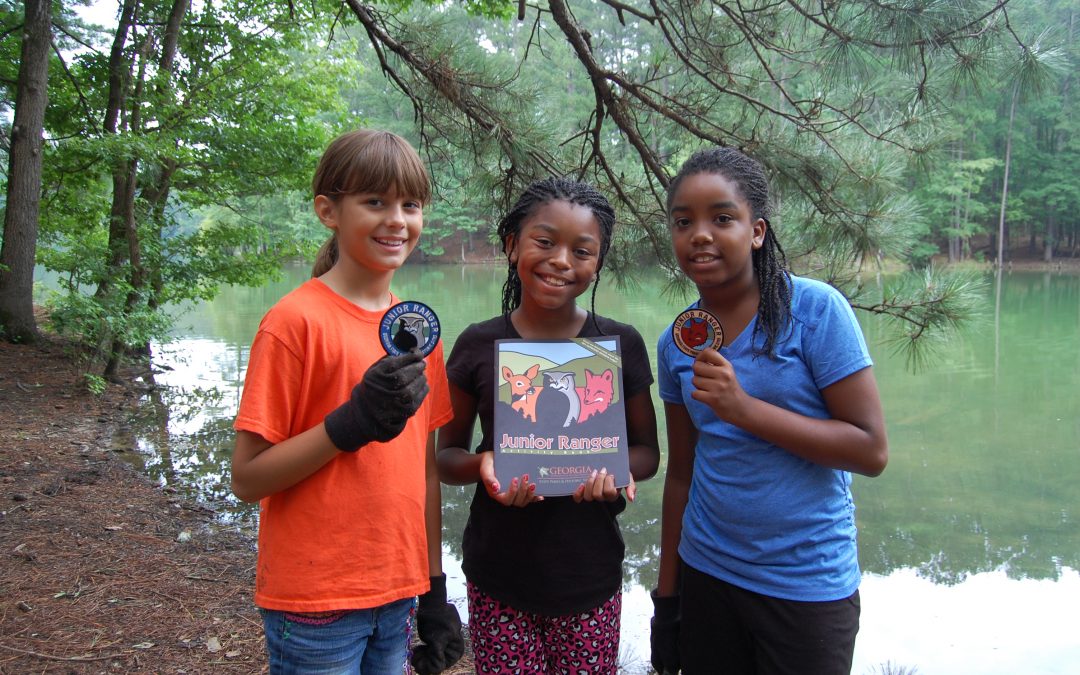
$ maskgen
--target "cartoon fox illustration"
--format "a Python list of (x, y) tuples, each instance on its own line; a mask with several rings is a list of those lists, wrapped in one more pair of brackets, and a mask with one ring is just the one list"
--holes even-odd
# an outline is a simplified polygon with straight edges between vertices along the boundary
[(534, 364), (523, 374), (515, 374), (508, 366), (502, 366), (502, 377), (510, 384), (512, 397), (512, 408), (521, 412), (526, 419), (536, 422), (536, 404), (538, 392), (532, 383), (539, 371), (539, 364)]
[(544, 373), (545, 387), (563, 394), (569, 401), (569, 410), (566, 418), (562, 426), (567, 427), (580, 417), (581, 405), (575, 384), (575, 376), (574, 372), (549, 370)]
[(681, 338), (686, 345), (692, 348), (698, 348), (706, 343), (708, 336), (708, 326), (703, 319), (695, 318), (684, 323), (680, 329)]
[(581, 403), (579, 423), (583, 422), (591, 416), (605, 412), (612, 400), (614, 392), (613, 379), (613, 372), (609, 369), (598, 375), (593, 373), (585, 368), (585, 386), (575, 388)]

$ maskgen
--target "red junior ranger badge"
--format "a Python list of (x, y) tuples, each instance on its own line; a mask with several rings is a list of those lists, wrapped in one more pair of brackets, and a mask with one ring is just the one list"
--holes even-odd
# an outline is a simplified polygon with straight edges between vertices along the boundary
[(712, 348), (719, 351), (724, 342), (724, 334), (722, 326), (719, 320), (713, 313), (703, 309), (688, 309), (680, 314), (674, 321), (672, 329), (672, 337), (677, 348), (685, 354), (696, 358), (705, 348)]

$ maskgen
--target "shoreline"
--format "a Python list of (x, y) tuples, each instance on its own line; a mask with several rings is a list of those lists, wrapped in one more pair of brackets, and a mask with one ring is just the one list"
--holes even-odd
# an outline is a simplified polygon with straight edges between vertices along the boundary
[(10, 554), (0, 579), (0, 594), (11, 601), (0, 616), (0, 672), (34, 672), (62, 666), (69, 672), (99, 672), (103, 669), (137, 673), (217, 670), (249, 673), (261, 671), (265, 662), (261, 620), (253, 604), (255, 553), (251, 536), (221, 525), (213, 511), (181, 496), (170, 488), (162, 489), (121, 458), (111, 442), (113, 434), (139, 404), (135, 389), (111, 384), (100, 397), (89, 394), (68, 346), (47, 334), (30, 346), (0, 343), (0, 437), (9, 440), (0, 447), (0, 549)]

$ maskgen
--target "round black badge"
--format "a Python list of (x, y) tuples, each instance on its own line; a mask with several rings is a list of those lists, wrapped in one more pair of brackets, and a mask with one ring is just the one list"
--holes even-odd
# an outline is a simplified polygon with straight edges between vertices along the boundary
[(381, 319), (379, 331), (381, 343), (385, 351), (391, 355), (403, 355), (415, 347), (425, 356), (431, 353), (438, 342), (441, 332), (438, 317), (429, 307), (420, 302), (404, 301), (389, 308)]
[(722, 326), (718, 318), (709, 311), (702, 309), (688, 309), (680, 314), (674, 321), (672, 329), (672, 336), (675, 344), (679, 350), (694, 358), (705, 349), (710, 348), (720, 350), (724, 340), (724, 334)]

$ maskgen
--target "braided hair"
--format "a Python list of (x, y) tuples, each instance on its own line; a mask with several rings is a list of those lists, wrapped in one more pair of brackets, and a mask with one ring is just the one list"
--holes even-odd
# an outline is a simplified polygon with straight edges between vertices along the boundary
[(754, 335), (763, 332), (766, 338), (763, 348), (754, 352), (773, 356), (775, 343), (781, 331), (791, 320), (792, 284), (785, 254), (769, 222), (771, 211), (768, 180), (763, 165), (732, 147), (712, 147), (695, 152), (683, 165), (668, 186), (666, 210), (670, 218), (672, 202), (680, 184), (686, 177), (702, 173), (718, 174), (735, 183), (749, 206), (753, 217), (765, 220), (766, 228), (762, 247), (752, 251), (752, 265), (759, 286), (760, 296)]
[(528, 186), (508, 212), (498, 223), (497, 234), (503, 245), (503, 252), (508, 257), (508, 271), (502, 294), (502, 312), (507, 322), (511, 312), (521, 305), (522, 291), (521, 280), (514, 262), (509, 261), (514, 246), (518, 242), (523, 222), (544, 205), (560, 200), (589, 209), (598, 223), (601, 236), (597, 267), (592, 287), (590, 310), (593, 323), (598, 332), (602, 332), (596, 320), (595, 297), (605, 257), (611, 244), (615, 222), (614, 210), (607, 199), (594, 186), (565, 178), (548, 178), (535, 181)]

